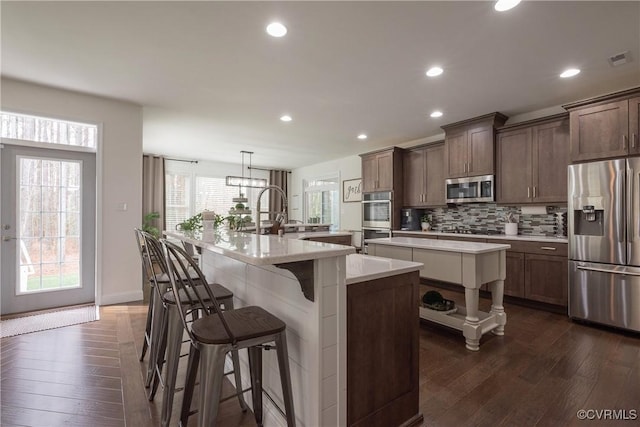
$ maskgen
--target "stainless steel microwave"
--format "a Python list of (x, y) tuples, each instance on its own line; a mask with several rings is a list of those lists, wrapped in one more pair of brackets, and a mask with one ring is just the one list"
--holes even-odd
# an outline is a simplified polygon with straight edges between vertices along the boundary
[(495, 179), (495, 175), (486, 175), (482, 176), (468, 177), (463, 178), (447, 179), (445, 184), (446, 186), (446, 199), (447, 203), (453, 203), (457, 204), (461, 203), (482, 202), (491, 202), (495, 201), (495, 187), (494, 183)]

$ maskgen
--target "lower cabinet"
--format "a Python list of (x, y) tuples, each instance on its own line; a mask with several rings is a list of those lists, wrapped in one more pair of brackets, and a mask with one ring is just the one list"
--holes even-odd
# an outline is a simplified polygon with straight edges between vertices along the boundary
[(489, 243), (509, 243), (512, 247), (506, 254), (506, 277), (504, 287), (504, 294), (510, 296), (561, 306), (568, 306), (568, 269), (567, 244), (561, 243), (547, 243), (497, 240), (488, 240)]
[(379, 427), (423, 424), (419, 406), (419, 315), (417, 302), (419, 298), (419, 276), (418, 271), (347, 285), (347, 426)]
[(525, 254), (525, 273), (524, 292), (526, 298), (537, 301), (564, 306), (568, 306), (568, 261), (567, 257), (533, 254)]

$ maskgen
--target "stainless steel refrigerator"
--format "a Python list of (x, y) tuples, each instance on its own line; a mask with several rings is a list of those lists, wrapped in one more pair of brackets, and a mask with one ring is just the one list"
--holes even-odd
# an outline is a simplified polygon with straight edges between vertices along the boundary
[(568, 171), (569, 275), (569, 317), (640, 332), (640, 158), (630, 158), (570, 165)]

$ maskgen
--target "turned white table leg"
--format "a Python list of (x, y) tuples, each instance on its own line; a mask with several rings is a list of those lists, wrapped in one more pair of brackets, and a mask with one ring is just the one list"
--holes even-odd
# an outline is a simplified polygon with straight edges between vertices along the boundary
[(473, 351), (478, 351), (479, 347), (480, 339), (482, 335), (482, 330), (479, 323), (478, 310), (479, 290), (465, 287), (466, 318), (462, 328), (464, 336), (466, 340), (466, 348)]
[(492, 297), (492, 304), (491, 308), (490, 313), (494, 315), (496, 319), (498, 325), (492, 332), (496, 335), (504, 335), (504, 326), (506, 325), (507, 317), (504, 308), (503, 304), (504, 284), (504, 280), (498, 280), (491, 283), (490, 285)]

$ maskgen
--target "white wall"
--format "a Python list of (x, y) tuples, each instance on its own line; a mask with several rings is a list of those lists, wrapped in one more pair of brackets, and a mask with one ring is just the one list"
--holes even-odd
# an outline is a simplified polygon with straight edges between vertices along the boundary
[[(1, 106), (3, 110), (97, 124), (101, 125), (101, 137), (97, 160), (98, 185), (97, 238), (97, 304), (112, 304), (142, 299), (140, 260), (134, 238), (133, 229), (140, 226), (142, 215), (142, 108), (134, 104), (2, 78), (2, 95)], [(127, 211), (117, 210), (120, 203), (126, 203)]]
[(342, 181), (352, 179), (361, 178), (361, 160), (360, 156), (351, 156), (334, 160), (313, 165), (303, 167), (292, 170), (289, 192), (289, 196), (290, 210), (289, 215), (290, 219), (305, 220), (302, 216), (303, 194), (303, 180), (323, 177), (337, 173), (340, 178), (340, 230), (353, 230), (359, 232), (353, 236), (357, 239), (354, 243), (359, 244), (362, 214), (361, 211), (361, 204), (353, 202), (347, 203), (342, 203)]

